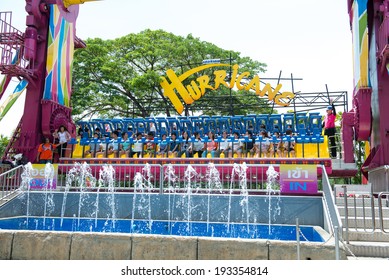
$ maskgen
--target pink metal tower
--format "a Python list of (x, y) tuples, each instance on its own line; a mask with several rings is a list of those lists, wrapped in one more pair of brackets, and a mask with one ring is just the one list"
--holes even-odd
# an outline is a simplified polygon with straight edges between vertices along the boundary
[(342, 129), (344, 142), (345, 162), (351, 162), (354, 160), (353, 155), (353, 139), (363, 141), (367, 141), (369, 145), (366, 152), (368, 156), (366, 159), (362, 169), (365, 175), (369, 175), (369, 181), (382, 181), (388, 176), (387, 172), (374, 172), (378, 169), (386, 170), (389, 163), (389, 112), (388, 108), (389, 102), (389, 0), (348, 0), (348, 10), (353, 38), (354, 74), (353, 110), (343, 115)]
[(26, 29), (24, 33), (11, 26), (11, 16), (6, 14), (2, 17), (0, 35), (0, 47), (1, 53), (0, 70), (2, 74), (17, 77), (28, 82), (23, 116), (11, 140), (6, 152), (13, 154), (22, 152), (31, 162), (35, 161), (37, 148), (43, 137), (52, 137), (53, 130), (64, 124), (71, 134), (75, 135), (75, 126), (71, 118), (71, 109), (70, 104), (72, 76), (71, 70), (74, 48), (85, 47), (84, 43), (75, 36), (75, 25), (79, 9), (78, 5), (73, 5), (66, 8), (61, 0), (26, 0)]

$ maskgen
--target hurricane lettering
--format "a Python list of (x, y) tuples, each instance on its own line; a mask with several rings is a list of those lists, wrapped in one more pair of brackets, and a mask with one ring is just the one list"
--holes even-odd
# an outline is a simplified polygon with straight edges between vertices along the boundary
[[(283, 84), (278, 84), (274, 90), (268, 82), (261, 90), (260, 77), (256, 75), (246, 83), (242, 82), (243, 79), (249, 79), (250, 73), (246, 71), (239, 75), (239, 66), (235, 64), (232, 66), (228, 64), (215, 63), (213, 64), (207, 64), (191, 69), (179, 76), (178, 77), (172, 69), (167, 70), (166, 73), (167, 78), (161, 76), (161, 88), (162, 86), (164, 96), (168, 98), (178, 113), (181, 114), (184, 110), (184, 104), (190, 105), (195, 101), (200, 99), (206, 92), (206, 90), (217, 90), (222, 85), (230, 89), (235, 88), (248, 91), (253, 90), (257, 96), (263, 97), (267, 95), (269, 101), (272, 101), (281, 106), (289, 106), (291, 101), (294, 97), (294, 94), (290, 92), (279, 92)], [(191, 76), (204, 70), (218, 67), (216, 68), (226, 67), (230, 68), (231, 77), (227, 80), (228, 75), (226, 70), (220, 69), (214, 70), (212, 80), (208, 75), (203, 75), (198, 77), (194, 80), (186, 82), (184, 86), (184, 81)], [(213, 80), (213, 84), (209, 84)]]

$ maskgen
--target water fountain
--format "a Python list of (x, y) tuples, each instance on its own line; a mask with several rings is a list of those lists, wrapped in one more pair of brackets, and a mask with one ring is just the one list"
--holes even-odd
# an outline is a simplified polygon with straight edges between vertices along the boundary
[[(99, 190), (98, 193), (99, 193), (102, 187), (107, 189), (109, 195), (107, 196), (107, 200), (109, 207), (111, 211), (111, 217), (107, 216), (107, 220), (105, 224), (106, 225), (111, 224), (113, 229), (115, 229), (116, 219), (116, 215), (117, 209), (116, 211), (115, 196), (115, 171), (112, 166), (113, 165), (104, 165), (102, 169), (99, 174), (98, 186)], [(98, 216), (98, 208), (97, 206), (96, 208), (96, 220)], [(98, 203), (99, 196), (96, 196), (96, 203), (98, 207)], [(95, 224), (97, 227), (96, 223)]]
[[(75, 165), (67, 171), (65, 186), (57, 186), (56, 191), (51, 191), (49, 187), (43, 192), (29, 190), (29, 169), (25, 172), (21, 190), (23, 194), (16, 203), (27, 204), (26, 212), (16, 216), (28, 218), (32, 211), (35, 217), (45, 219), (47, 214), (52, 220), (51, 226), (40, 226), (41, 222), (23, 227), (21, 229), (54, 231), (123, 233), (142, 234), (158, 234), (162, 236), (186, 236), (195, 238), (206, 237), (248, 240), (295, 240), (294, 214), (300, 216), (301, 229), (309, 242), (323, 242), (323, 237), (307, 224), (324, 227), (321, 198), (310, 197), (300, 198), (299, 203), (289, 203), (297, 197), (281, 197), (276, 190), (278, 174), (272, 166), (263, 169), (267, 177), (266, 189), (259, 190), (253, 195), (253, 190), (248, 187), (250, 166), (245, 164), (235, 164), (224, 170), (212, 163), (200, 166), (179, 166), (167, 165), (160, 169), (160, 175), (147, 164), (129, 177), (133, 186), (120, 192), (116, 190), (120, 177), (113, 166), (107, 165), (92, 169), (85, 163)], [(0, 210), (0, 229), (15, 228), (6, 225), (6, 208)], [(40, 201), (47, 204), (40, 215), (36, 204)], [(302, 205), (308, 205), (306, 214), (296, 212), (301, 211)], [(51, 180), (50, 166), (47, 166), (47, 182)], [(155, 178), (160, 178), (162, 187), (155, 186)], [(24, 218), (18, 218), (19, 227)]]
[(267, 178), (267, 182), (266, 186), (268, 201), (268, 231), (269, 235), (271, 234), (271, 230), (272, 214), (273, 213), (275, 219), (275, 216), (280, 214), (279, 201), (279, 196), (275, 199), (277, 199), (277, 204), (273, 212), (272, 209), (272, 198), (276, 192), (276, 188), (279, 176), (278, 172), (275, 171), (273, 166), (269, 166), (268, 170), (266, 172)]
[(45, 164), (44, 175), (45, 178), (43, 187), (45, 191), (44, 210), (44, 217), (43, 224), (45, 228), (46, 221), (47, 220), (45, 220), (47, 216), (50, 216), (54, 209), (53, 193), (52, 190), (53, 188), (54, 170), (53, 166), (49, 163)]
[[(148, 232), (151, 232), (153, 221), (151, 215), (151, 197), (152, 189), (151, 176), (152, 178), (150, 167), (151, 166), (147, 165), (142, 169), (142, 172), (137, 172), (134, 176), (134, 192), (132, 202), (132, 210), (131, 221), (130, 232), (140, 232), (143, 230), (139, 226), (135, 226), (135, 222), (136, 220), (135, 216), (138, 211), (138, 215), (142, 216), (143, 220), (147, 221), (147, 226)], [(144, 213), (147, 213), (146, 218)]]
[(211, 200), (211, 194), (213, 190), (218, 191), (220, 194), (222, 190), (222, 184), (220, 178), (220, 174), (219, 172), (213, 163), (209, 163), (206, 174), (207, 188), (208, 195), (207, 208), (207, 231), (209, 231), (210, 210)]

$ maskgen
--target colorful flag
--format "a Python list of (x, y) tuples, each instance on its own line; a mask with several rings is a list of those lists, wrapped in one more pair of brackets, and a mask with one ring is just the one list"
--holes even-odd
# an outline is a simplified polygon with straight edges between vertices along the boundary
[(0, 122), (17, 100), (22, 93), (23, 93), (26, 88), (28, 84), (27, 80), (25, 80), (23, 79), (16, 87), (14, 91), (3, 103), (0, 107)]

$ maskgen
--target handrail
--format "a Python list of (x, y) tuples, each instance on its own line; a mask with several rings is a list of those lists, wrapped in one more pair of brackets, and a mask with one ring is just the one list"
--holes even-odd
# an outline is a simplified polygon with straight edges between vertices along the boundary
[(339, 212), (337, 206), (336, 208), (335, 200), (328, 176), (324, 167), (323, 165), (322, 168), (322, 177), (323, 195), (323, 199), (325, 203), (326, 209), (328, 213), (328, 216), (330, 220), (330, 228), (333, 234), (334, 234), (336, 230), (339, 230), (342, 235), (343, 229), (342, 231), (343, 227)]
[[(367, 194), (371, 201), (370, 210), (371, 208), (371, 220), (370, 218), (372, 224), (371, 229), (373, 233), (376, 228), (375, 217), (375, 213), (374, 208), (375, 210), (374, 201), (374, 194), (373, 196), (371, 185), (370, 186), (370, 191), (365, 193), (357, 192), (362, 194), (362, 206), (363, 229), (366, 233), (367, 231), (366, 221), (367, 219), (366, 214), (365, 197), (364, 195)], [(345, 239), (346, 243), (349, 243), (349, 226), (348, 222), (350, 217), (348, 209), (348, 201), (349, 197), (347, 189), (347, 185), (342, 185), (343, 190), (344, 204), (344, 208), (345, 212), (344, 216), (345, 222)], [(355, 194), (352, 198), (353, 200), (353, 204), (355, 228), (356, 229), (358, 228), (357, 221), (357, 203)]]
[(0, 204), (5, 200), (7, 200), (8, 196), (12, 194), (15, 190), (19, 189), (21, 184), (21, 176), (23, 169), (23, 165), (20, 165), (1, 174), (0, 175)]
[(386, 231), (384, 225), (383, 209), (382, 204), (382, 197), (385, 196), (386, 196), (387, 199), (389, 199), (389, 192), (381, 192), (380, 194), (379, 192), (378, 198), (379, 216), (380, 225), (381, 231), (385, 233), (389, 233), (389, 231)]

